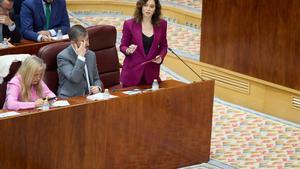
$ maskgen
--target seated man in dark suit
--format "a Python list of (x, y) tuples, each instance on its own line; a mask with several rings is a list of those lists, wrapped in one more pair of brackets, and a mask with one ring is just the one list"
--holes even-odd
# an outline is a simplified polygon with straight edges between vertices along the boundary
[(88, 49), (89, 45), (89, 39), (87, 30), (83, 26), (79, 25), (73, 25), (68, 34), (72, 44), (58, 54), (57, 59), (57, 66), (59, 78), (58, 96), (64, 98), (76, 96), (80, 96), (90, 94), (94, 94), (103, 91), (103, 85), (99, 77), (96, 61), (96, 56), (94, 52)]
[(61, 30), (63, 34), (67, 34), (70, 28), (70, 23), (66, 7), (66, 0), (26, 0), (22, 3), (21, 8), (20, 16), (21, 22), (21, 31), (25, 39), (36, 41), (50, 41), (52, 36), (56, 36), (57, 32)]
[(14, 14), (14, 20), (16, 25), (19, 30), (20, 30), (20, 15), (21, 5), (24, 0), (14, 0), (14, 6), (13, 4)]
[(14, 1), (12, 0), (0, 0), (0, 42), (4, 42), (3, 41), (4, 38), (9, 39), (10, 37), (12, 43), (16, 43), (20, 41), (21, 36), (19, 31), (16, 26), (13, 20), (12, 21), (13, 15), (13, 14), (12, 10)]

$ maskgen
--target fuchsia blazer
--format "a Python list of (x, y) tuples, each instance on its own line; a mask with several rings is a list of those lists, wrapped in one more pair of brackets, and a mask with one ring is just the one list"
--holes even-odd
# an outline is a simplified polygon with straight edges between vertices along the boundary
[[(21, 99), (21, 76), (18, 74), (17, 74), (8, 82), (7, 87), (6, 96), (6, 100), (4, 104), (3, 109), (15, 110), (24, 109), (28, 109), (35, 108), (35, 101), (40, 98), (37, 94), (34, 87), (31, 88), (31, 101), (29, 102), (24, 102), (20, 101)], [(49, 89), (46, 84), (42, 81), (41, 81), (43, 96), (44, 97), (55, 97), (55, 94), (51, 91)]]
[[(167, 35), (167, 22), (161, 18), (159, 25), (154, 27), (154, 37), (152, 45), (147, 55), (145, 54), (143, 45), (142, 32), (142, 27), (141, 23), (137, 23), (134, 19), (129, 19), (124, 22), (123, 29), (123, 33), (121, 41), (120, 49), (122, 53), (126, 56), (124, 61), (120, 80), (124, 86), (129, 86), (138, 85), (141, 81), (142, 77), (144, 73), (145, 80), (147, 84), (151, 84), (155, 78), (160, 82), (159, 73), (160, 69), (160, 65), (152, 62), (145, 64), (141, 63), (154, 59), (157, 55), (161, 56), (163, 60), (167, 52), (168, 47), (166, 35)], [(137, 48), (133, 54), (129, 55), (126, 54), (126, 49), (132, 44), (137, 45)]]

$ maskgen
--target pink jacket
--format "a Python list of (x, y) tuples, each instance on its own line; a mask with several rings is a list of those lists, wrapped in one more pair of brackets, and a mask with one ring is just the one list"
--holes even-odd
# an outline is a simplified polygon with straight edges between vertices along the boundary
[[(148, 54), (146, 55), (144, 51), (142, 35), (142, 27), (140, 23), (138, 23), (133, 19), (129, 19), (124, 22), (123, 29), (123, 33), (120, 46), (120, 50), (126, 56), (124, 61), (120, 79), (123, 84), (127, 86), (138, 85), (144, 73), (146, 83), (148, 84), (152, 83), (154, 78), (160, 80), (159, 78), (160, 64), (153, 63), (141, 64), (153, 59), (158, 55), (162, 56), (162, 60), (166, 56), (168, 47), (167, 40), (166, 35), (167, 37), (167, 23), (165, 19), (161, 19), (159, 25), (154, 26), (154, 37), (153, 42)], [(126, 55), (126, 50), (132, 43), (138, 46), (134, 53), (130, 55)]]
[[(40, 98), (37, 94), (33, 86), (31, 89), (31, 102), (24, 102), (20, 101), (21, 99), (21, 76), (18, 74), (17, 74), (9, 81), (7, 85), (6, 96), (6, 100), (4, 104), (3, 109), (15, 110), (24, 109), (28, 109), (35, 108), (35, 101)], [(41, 81), (43, 92), (43, 97), (47, 97), (45, 96), (51, 97), (55, 97), (55, 95), (47, 86), (43, 81)]]

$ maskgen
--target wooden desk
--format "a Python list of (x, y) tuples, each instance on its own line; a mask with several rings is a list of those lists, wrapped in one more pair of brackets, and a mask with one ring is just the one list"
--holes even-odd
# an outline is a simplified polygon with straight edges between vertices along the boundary
[(0, 57), (1, 55), (14, 54), (37, 54), (38, 50), (42, 47), (52, 43), (61, 42), (61, 41), (42, 42), (37, 42), (26, 40), (23, 39), (20, 44), (15, 44), (15, 47), (6, 48), (2, 49), (0, 49)]
[(23, 113), (23, 115), (0, 120), (0, 168), (11, 169), (123, 169), (171, 169), (209, 161), (212, 117), (214, 82), (208, 81), (186, 85), (175, 81), (166, 81), (161, 83), (162, 90), (129, 96), (115, 92), (121, 97), (102, 101), (87, 101), (83, 96), (70, 99), (71, 106), (40, 112)]

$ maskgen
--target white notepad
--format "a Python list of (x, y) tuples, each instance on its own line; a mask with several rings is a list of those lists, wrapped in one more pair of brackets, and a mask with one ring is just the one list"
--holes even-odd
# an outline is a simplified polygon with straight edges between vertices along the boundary
[(121, 92), (128, 95), (133, 95), (142, 93), (142, 91), (140, 90), (129, 90), (131, 91), (127, 91)]
[(104, 93), (98, 93), (96, 94), (95, 94), (87, 96), (87, 99), (92, 100), (104, 100), (114, 98), (118, 96), (113, 95), (109, 95), (109, 98), (105, 98), (105, 97)]
[(69, 106), (70, 105), (68, 101), (66, 100), (57, 100), (59, 101), (55, 101), (55, 102), (51, 104), (51, 107), (58, 107)]
[(0, 118), (3, 118), (13, 116), (20, 115), (20, 113), (12, 111), (10, 112), (2, 113), (0, 114)]
[[(69, 38), (68, 34), (64, 34), (66, 35), (63, 35), (61, 40), (69, 39)], [(56, 36), (52, 37), (51, 38), (51, 39), (57, 41), (58, 40)]]

